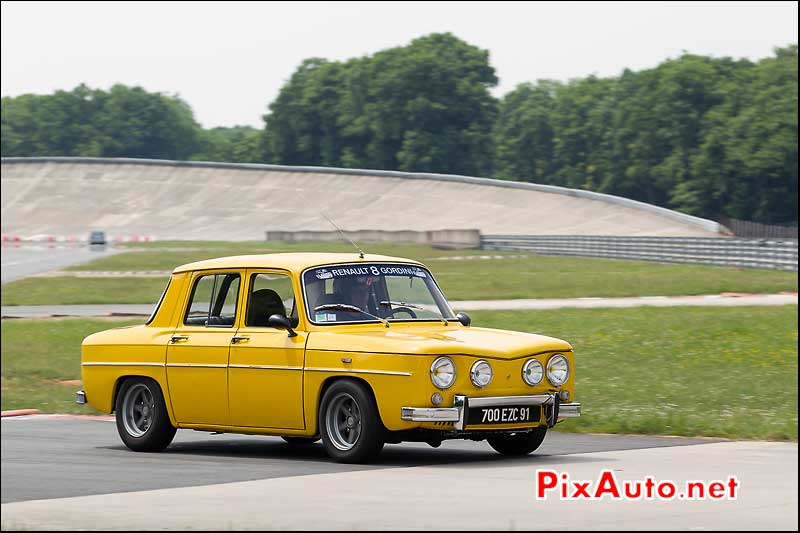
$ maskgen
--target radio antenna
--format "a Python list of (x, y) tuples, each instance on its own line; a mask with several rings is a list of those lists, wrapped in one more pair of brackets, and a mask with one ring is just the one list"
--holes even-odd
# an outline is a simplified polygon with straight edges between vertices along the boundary
[(336, 230), (338, 230), (342, 237), (348, 241), (358, 250), (359, 254), (359, 258), (364, 259), (364, 252), (353, 240), (346, 236), (346, 234), (326, 215), (323, 212), (322, 215)]

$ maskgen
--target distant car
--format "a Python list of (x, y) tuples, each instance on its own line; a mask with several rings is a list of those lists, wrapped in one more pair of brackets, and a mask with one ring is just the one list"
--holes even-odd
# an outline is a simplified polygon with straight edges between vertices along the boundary
[(112, 329), (90, 335), (82, 341), (82, 389), (76, 399), (106, 413), (116, 412), (117, 429), (123, 442), (134, 451), (159, 451), (169, 446), (178, 427), (212, 432), (275, 435), (296, 446), (321, 440), (328, 454), (339, 462), (364, 462), (375, 456), (387, 442), (420, 441), (437, 448), (444, 439), (486, 440), (500, 454), (523, 455), (538, 449), (548, 429), (566, 418), (580, 416), (580, 404), (574, 402), (573, 348), (563, 340), (534, 334), (473, 327), (467, 314), (453, 312), (427, 267), (415, 261), (375, 255), (288, 253), (210, 259), (177, 267), (149, 320), (144, 325)]
[(107, 244), (106, 235), (104, 231), (91, 231), (89, 238), (89, 245), (103, 245)]

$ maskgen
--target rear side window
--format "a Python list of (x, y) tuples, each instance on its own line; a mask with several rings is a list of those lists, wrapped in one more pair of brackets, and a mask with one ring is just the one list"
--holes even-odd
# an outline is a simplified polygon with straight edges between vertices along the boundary
[(185, 325), (216, 327), (231, 327), (235, 324), (240, 283), (240, 275), (235, 273), (205, 275), (196, 279), (190, 300), (184, 320)]

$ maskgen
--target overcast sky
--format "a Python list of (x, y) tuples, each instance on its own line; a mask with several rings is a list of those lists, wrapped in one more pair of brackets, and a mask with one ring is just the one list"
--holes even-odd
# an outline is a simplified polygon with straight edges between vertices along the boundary
[(451, 32), (467, 42), (490, 51), (490, 60), (501, 82), (494, 92), (499, 97), (520, 83), (545, 78), (563, 80), (590, 75), (615, 76), (626, 67), (636, 70), (654, 66), (683, 52), (758, 60), (771, 54), (774, 47), (798, 42), (798, 8), (795, 2), (723, 2), (665, 3), (593, 2), (589, 3), (509, 2), (130, 2), (2, 2), (2, 95), (45, 94), (85, 83), (93, 88), (107, 89), (115, 83), (143, 86), (146, 90), (179, 95), (191, 105), (197, 119), (204, 127), (241, 125), (264, 126), (261, 117), (284, 83), (303, 59), (317, 57), (339, 60), (372, 54), (382, 49), (406, 44), (417, 37), (434, 32)]

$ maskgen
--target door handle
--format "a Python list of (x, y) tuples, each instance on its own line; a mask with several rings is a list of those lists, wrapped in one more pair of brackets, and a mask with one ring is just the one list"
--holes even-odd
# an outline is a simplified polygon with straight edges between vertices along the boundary
[(185, 335), (172, 335), (169, 342), (173, 344), (181, 341), (185, 341), (189, 339), (189, 337)]
[(231, 343), (234, 344), (241, 342), (245, 342), (249, 341), (249, 336), (233, 336), (231, 339)]

